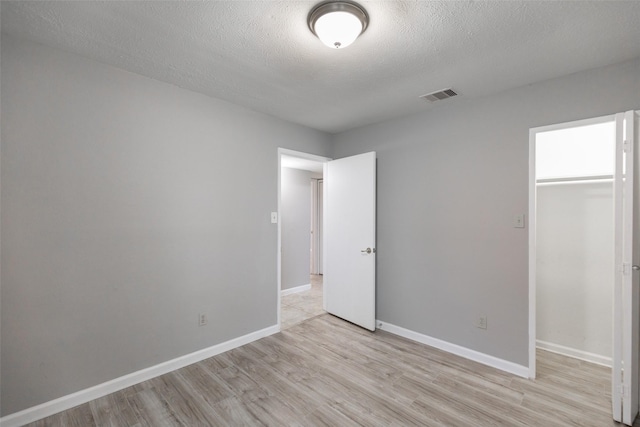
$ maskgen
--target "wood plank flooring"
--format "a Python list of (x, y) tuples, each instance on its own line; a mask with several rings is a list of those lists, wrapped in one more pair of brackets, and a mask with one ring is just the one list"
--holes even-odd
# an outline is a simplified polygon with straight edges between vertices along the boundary
[(494, 426), (615, 426), (610, 413), (610, 369), (541, 351), (538, 364), (539, 378), (532, 382), (381, 331), (371, 333), (327, 314), (323, 314), (297, 324), (282, 332), (31, 424), (29, 426), (133, 426), (146, 427), (169, 426)]
[(306, 291), (288, 295), (282, 297), (281, 302), (281, 330), (285, 330), (308, 319), (324, 313), (323, 306), (323, 275), (311, 275), (310, 278), (311, 289)]

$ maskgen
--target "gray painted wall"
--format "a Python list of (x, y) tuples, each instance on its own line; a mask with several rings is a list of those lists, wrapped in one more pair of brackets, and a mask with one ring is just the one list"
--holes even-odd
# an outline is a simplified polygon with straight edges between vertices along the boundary
[[(528, 130), (533, 127), (604, 115), (640, 107), (640, 59), (547, 81), (468, 102), (444, 101), (423, 114), (364, 127), (335, 136), (333, 156), (337, 158), (373, 150), (377, 151), (378, 176), (377, 249), (377, 317), (386, 322), (523, 365), (528, 364), (528, 230), (512, 228), (513, 216), (528, 211)], [(475, 318), (480, 315), (488, 316), (488, 330), (475, 328)]]
[(283, 290), (305, 285), (310, 283), (310, 247), (311, 215), (311, 172), (283, 167), (281, 171), (281, 234), (282, 241), (281, 276), (281, 286)]
[[(270, 212), (277, 209), (277, 146), (328, 156), (329, 136), (147, 78), (32, 43), (13, 40), (2, 35), (2, 178), (1, 377), (2, 416), (276, 324), (277, 291), (276, 270), (277, 229), (270, 221)], [(208, 315), (208, 326), (198, 327), (198, 313)]]

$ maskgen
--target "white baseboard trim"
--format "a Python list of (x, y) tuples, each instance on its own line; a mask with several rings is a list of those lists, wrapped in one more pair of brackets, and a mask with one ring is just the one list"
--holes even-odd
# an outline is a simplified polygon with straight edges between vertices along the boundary
[(299, 286), (282, 290), (281, 291), (281, 296), (284, 296), (292, 294), (306, 291), (311, 289), (311, 284), (307, 284)]
[(489, 355), (454, 344), (435, 338), (391, 324), (378, 320), (377, 319), (376, 324), (378, 329), (427, 345), (488, 366), (525, 378), (529, 378), (529, 370), (528, 366), (524, 366)]
[(608, 367), (612, 367), (612, 358), (564, 346), (540, 340), (536, 340), (536, 347), (547, 351), (578, 359)]
[(74, 393), (0, 418), (0, 427), (18, 427), (44, 418), (104, 396), (142, 382), (178, 369), (252, 342), (275, 333), (279, 332), (279, 326), (275, 325), (183, 356), (159, 364), (106, 382)]

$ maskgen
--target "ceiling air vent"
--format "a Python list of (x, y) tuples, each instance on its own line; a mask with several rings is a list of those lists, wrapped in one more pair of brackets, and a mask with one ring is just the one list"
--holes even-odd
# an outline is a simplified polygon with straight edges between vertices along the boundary
[(426, 94), (419, 97), (429, 101), (434, 102), (446, 99), (457, 96), (456, 92), (450, 88), (446, 89)]

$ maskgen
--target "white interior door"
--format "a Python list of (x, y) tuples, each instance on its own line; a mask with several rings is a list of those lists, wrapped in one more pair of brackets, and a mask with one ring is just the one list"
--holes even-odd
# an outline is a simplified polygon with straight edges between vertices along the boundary
[(375, 257), (376, 167), (376, 152), (372, 152), (327, 162), (325, 167), (324, 198), (324, 250), (323, 281), (326, 309), (330, 313), (372, 331), (375, 330)]
[(614, 419), (628, 425), (632, 425), (638, 412), (639, 386), (638, 376), (639, 308), (638, 273), (638, 261), (639, 251), (637, 250), (638, 224), (634, 224), (634, 213), (637, 203), (634, 196), (634, 185), (638, 179), (635, 172), (635, 165), (637, 137), (637, 114), (632, 111), (616, 114), (616, 165), (614, 181), (615, 243), (614, 323), (612, 382), (612, 399)]

